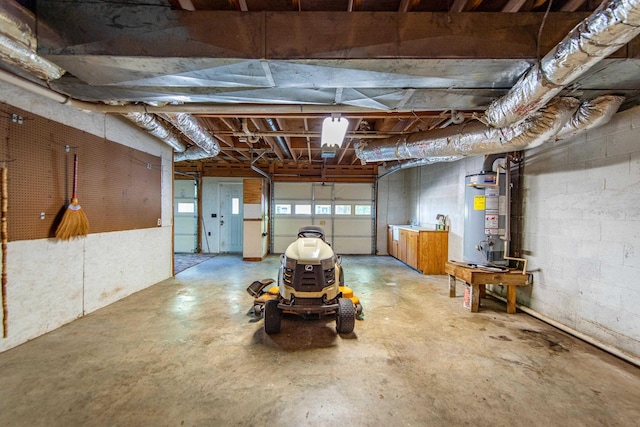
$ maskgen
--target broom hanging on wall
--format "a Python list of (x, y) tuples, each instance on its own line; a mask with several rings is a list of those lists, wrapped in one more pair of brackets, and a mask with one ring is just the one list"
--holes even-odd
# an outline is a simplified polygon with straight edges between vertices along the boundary
[(62, 240), (68, 240), (76, 237), (88, 235), (89, 223), (88, 218), (82, 209), (78, 201), (77, 196), (78, 157), (77, 154), (74, 154), (73, 191), (71, 202), (68, 206), (55, 233), (55, 237)]

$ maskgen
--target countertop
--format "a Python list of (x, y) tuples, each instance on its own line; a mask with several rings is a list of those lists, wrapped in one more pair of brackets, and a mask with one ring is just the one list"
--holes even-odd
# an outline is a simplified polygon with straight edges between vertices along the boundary
[(443, 231), (448, 231), (446, 230), (436, 230), (436, 226), (437, 225), (433, 224), (429, 226), (407, 225), (394, 225), (390, 224), (389, 226), (391, 227), (412, 231), (434, 231), (432, 232), (438, 231), (442, 232)]

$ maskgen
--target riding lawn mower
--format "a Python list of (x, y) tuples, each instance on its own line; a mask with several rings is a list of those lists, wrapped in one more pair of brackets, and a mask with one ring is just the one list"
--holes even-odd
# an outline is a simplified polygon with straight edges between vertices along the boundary
[(362, 309), (359, 299), (350, 288), (344, 286), (344, 276), (340, 256), (336, 255), (325, 239), (324, 228), (317, 226), (306, 226), (299, 229), (297, 239), (290, 244), (281, 258), (281, 264), (279, 268), (277, 285), (272, 285), (275, 280), (271, 279), (253, 282), (246, 291), (254, 297), (253, 313), (258, 317), (264, 316), (264, 326), (266, 334), (275, 334), (280, 332), (283, 313), (300, 315), (306, 317), (310, 315), (335, 315), (337, 332), (341, 334), (351, 333), (355, 325), (355, 319), (361, 315)]

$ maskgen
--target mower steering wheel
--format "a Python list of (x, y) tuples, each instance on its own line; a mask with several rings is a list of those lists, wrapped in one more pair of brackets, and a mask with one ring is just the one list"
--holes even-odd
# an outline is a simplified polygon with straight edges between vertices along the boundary
[(306, 237), (314, 238), (318, 238), (323, 239), (323, 234), (319, 232), (313, 231), (303, 231), (298, 233), (298, 238), (308, 238)]

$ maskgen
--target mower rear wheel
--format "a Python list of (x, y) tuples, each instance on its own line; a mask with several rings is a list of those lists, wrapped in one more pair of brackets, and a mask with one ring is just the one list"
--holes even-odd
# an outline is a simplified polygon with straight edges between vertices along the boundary
[(278, 303), (277, 299), (265, 301), (264, 308), (264, 329), (267, 334), (276, 334), (280, 332), (281, 326), (281, 319), (282, 315), (281, 310), (277, 307)]
[(344, 334), (351, 333), (354, 329), (355, 324), (356, 312), (355, 308), (351, 300), (347, 298), (340, 298), (338, 301), (338, 308), (336, 314), (336, 329), (339, 334)]

